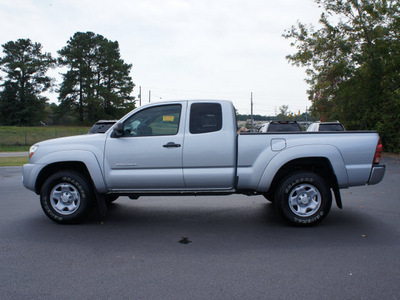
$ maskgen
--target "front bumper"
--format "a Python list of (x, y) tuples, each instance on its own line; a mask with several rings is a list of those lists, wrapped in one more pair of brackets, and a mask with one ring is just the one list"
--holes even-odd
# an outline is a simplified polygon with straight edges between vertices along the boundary
[(372, 168), (369, 180), (368, 181), (368, 185), (373, 185), (378, 183), (381, 182), (384, 176), (386, 167), (385, 165), (380, 165), (380, 164), (378, 165), (374, 165)]
[(37, 177), (39, 173), (43, 166), (42, 165), (34, 164), (24, 164), (22, 168), (22, 182), (24, 187), (35, 192), (36, 192), (35, 188), (36, 182)]

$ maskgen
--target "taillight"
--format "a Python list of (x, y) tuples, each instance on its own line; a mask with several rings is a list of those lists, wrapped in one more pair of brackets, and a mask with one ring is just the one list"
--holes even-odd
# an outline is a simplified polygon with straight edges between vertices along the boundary
[(381, 139), (379, 139), (376, 149), (374, 157), (374, 162), (375, 164), (379, 164), (380, 163), (383, 150), (383, 146), (381, 142)]

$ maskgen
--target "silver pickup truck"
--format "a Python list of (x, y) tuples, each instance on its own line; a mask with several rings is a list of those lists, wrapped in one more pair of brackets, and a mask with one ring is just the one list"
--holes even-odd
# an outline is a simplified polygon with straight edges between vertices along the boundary
[(230, 101), (179, 101), (150, 104), (139, 108), (126, 115), (104, 134), (96, 134), (55, 139), (38, 143), (32, 146), (29, 153), (30, 162), (23, 166), (23, 185), (40, 195), (40, 203), (46, 215), (52, 220), (59, 223), (75, 223), (81, 221), (97, 205), (101, 214), (106, 214), (107, 204), (122, 195), (136, 200), (139, 196), (154, 195), (222, 195), (237, 193), (251, 195), (263, 195), (276, 206), (277, 211), (291, 224), (301, 226), (315, 225), (327, 216), (332, 203), (332, 193), (339, 208), (343, 207), (339, 190), (348, 187), (379, 183), (384, 176), (385, 166), (380, 163), (382, 146), (377, 132), (322, 132), (252, 133), (237, 134), (235, 110)]

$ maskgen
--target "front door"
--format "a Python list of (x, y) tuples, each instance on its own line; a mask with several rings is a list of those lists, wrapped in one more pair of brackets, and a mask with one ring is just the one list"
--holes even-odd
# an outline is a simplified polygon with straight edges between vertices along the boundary
[(164, 190), (181, 188), (185, 187), (183, 178), (182, 163), (182, 155), (184, 130), (182, 112), (185, 112), (185, 103), (180, 104), (171, 104), (155, 106), (138, 111), (123, 122), (124, 131), (123, 136), (117, 138), (109, 136), (106, 143), (104, 164), (106, 181), (108, 188), (112, 190)]

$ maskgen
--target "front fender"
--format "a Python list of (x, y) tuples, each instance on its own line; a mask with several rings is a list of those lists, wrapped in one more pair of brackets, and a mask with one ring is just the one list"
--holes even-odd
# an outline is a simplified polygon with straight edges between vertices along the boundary
[(340, 152), (336, 147), (329, 145), (306, 145), (302, 146), (297, 146), (285, 149), (281, 151), (271, 159), (271, 160), (267, 165), (260, 179), (257, 190), (261, 192), (268, 192), (275, 175), (277, 174), (281, 167), (294, 160), (305, 158), (325, 158), (329, 160), (337, 179), (339, 188), (344, 188), (348, 187), (348, 176), (343, 158)]
[(70, 150), (66, 151), (60, 151), (52, 152), (41, 157), (35, 164), (43, 167), (41, 169), (47, 166), (53, 164), (57, 163), (80, 162), (84, 164), (88, 170), (92, 180), (96, 189), (99, 193), (103, 193), (107, 192), (107, 188), (105, 183), (103, 174), (100, 163), (92, 152), (84, 150)]

